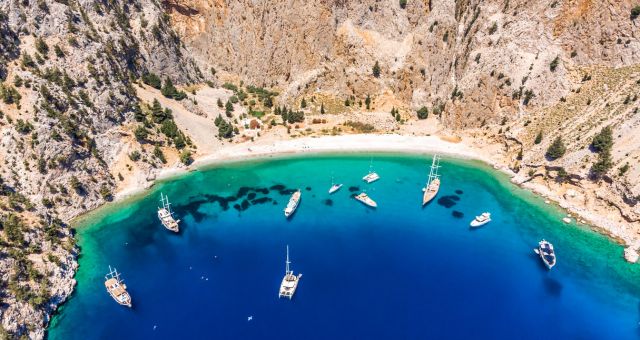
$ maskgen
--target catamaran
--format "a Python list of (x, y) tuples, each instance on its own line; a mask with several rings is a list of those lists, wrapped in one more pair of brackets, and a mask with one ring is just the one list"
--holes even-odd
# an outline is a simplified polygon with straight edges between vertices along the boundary
[(178, 223), (181, 221), (175, 219), (171, 210), (171, 205), (168, 200), (168, 196), (161, 194), (161, 201), (162, 207), (158, 207), (158, 217), (165, 228), (171, 231), (175, 232), (179, 232), (179, 228)]
[(287, 251), (286, 264), (285, 275), (282, 281), (279, 291), (279, 298), (285, 297), (291, 299), (296, 291), (299, 281), (302, 276), (302, 274), (295, 275), (292, 270), (290, 270), (289, 248), (287, 244)]
[(433, 158), (431, 167), (429, 175), (427, 182), (425, 186), (422, 190), (423, 190), (423, 199), (422, 204), (423, 206), (432, 200), (437, 194), (439, 190), (440, 184), (440, 176), (438, 172), (440, 157), (436, 154)]
[(372, 199), (364, 192), (361, 193), (355, 196), (353, 196), (355, 199), (366, 205), (370, 207), (377, 208), (377, 203)]
[(371, 159), (369, 173), (363, 177), (363, 180), (368, 183), (371, 183), (381, 178), (380, 177), (376, 172), (373, 172), (372, 165), (372, 161)]
[(344, 184), (338, 184), (334, 182), (333, 177), (332, 178), (332, 185), (328, 192), (330, 194), (331, 194), (339, 190), (343, 185)]
[(131, 302), (131, 298), (126, 289), (126, 286), (120, 276), (116, 269), (109, 266), (109, 273), (105, 277), (105, 286), (108, 292), (116, 302), (120, 304), (128, 307), (132, 306)]
[(290, 217), (296, 210), (298, 206), (301, 199), (301, 192), (302, 191), (298, 190), (297, 191), (293, 193), (285, 209), (284, 210), (285, 217)]
[(485, 212), (480, 215), (475, 217), (475, 218), (470, 224), (471, 227), (479, 227), (490, 222), (491, 220), (491, 215), (489, 212)]
[(544, 239), (539, 242), (539, 245), (537, 249), (534, 249), (534, 252), (539, 255), (542, 260), (547, 268), (550, 269), (556, 264), (556, 256), (554, 250), (553, 245)]

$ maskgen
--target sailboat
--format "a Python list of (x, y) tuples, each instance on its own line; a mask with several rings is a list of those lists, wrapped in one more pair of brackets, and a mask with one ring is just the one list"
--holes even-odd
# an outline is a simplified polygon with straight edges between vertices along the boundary
[(105, 286), (108, 292), (117, 303), (124, 306), (131, 307), (131, 298), (126, 289), (126, 286), (120, 276), (116, 269), (109, 266), (109, 273), (105, 277)]
[(437, 194), (439, 190), (440, 186), (440, 176), (438, 172), (440, 157), (436, 154), (433, 158), (428, 179), (426, 184), (423, 189), (423, 199), (422, 204), (423, 206), (432, 200)]
[(175, 232), (179, 232), (179, 228), (178, 223), (181, 221), (175, 219), (172, 212), (170, 207), (171, 205), (168, 200), (168, 196), (161, 194), (161, 205), (163, 206), (158, 208), (158, 217), (165, 228), (171, 231)]
[(336, 184), (334, 181), (333, 176), (332, 179), (332, 185), (328, 192), (330, 194), (331, 194), (339, 190), (343, 185), (344, 184)]
[(279, 292), (279, 298), (285, 297), (291, 299), (296, 291), (299, 281), (302, 276), (302, 274), (295, 275), (291, 269), (290, 271), (289, 248), (287, 244), (287, 251), (286, 264), (285, 275), (282, 281)]
[(365, 176), (363, 178), (364, 181), (368, 183), (371, 183), (381, 178), (380, 177), (376, 172), (373, 172), (372, 165), (372, 161), (371, 159), (369, 173)]

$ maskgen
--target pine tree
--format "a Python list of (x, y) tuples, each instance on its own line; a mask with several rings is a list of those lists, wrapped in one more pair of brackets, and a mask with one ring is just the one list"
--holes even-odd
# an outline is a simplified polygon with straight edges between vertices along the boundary
[(230, 117), (232, 112), (234, 111), (234, 108), (230, 101), (227, 101), (225, 105), (225, 111), (227, 116)]
[(320, 112), (321, 114), (325, 114), (325, 110), (324, 105), (325, 104), (321, 103), (321, 107)]
[(368, 110), (370, 109), (371, 99), (369, 95), (368, 94), (365, 100), (366, 109)]
[(598, 157), (598, 161), (592, 165), (590, 170), (593, 177), (597, 179), (601, 178), (604, 175), (613, 167), (613, 163), (609, 149), (604, 151), (600, 152)]
[(600, 131), (593, 139), (591, 146), (596, 152), (610, 151), (613, 145), (612, 129), (609, 125)]
[(559, 135), (553, 142), (549, 147), (546, 152), (546, 156), (552, 160), (558, 159), (564, 155), (566, 151), (566, 147), (561, 137)]
[(426, 106), (422, 106), (417, 112), (417, 117), (420, 119), (426, 119), (428, 116), (428, 109)]
[(307, 107), (307, 103), (304, 97), (301, 102), (301, 105), (300, 105), (302, 109), (306, 108)]
[(381, 77), (380, 76), (381, 70), (378, 61), (376, 61), (372, 69), (373, 76), (377, 78)]
[(218, 98), (217, 101), (217, 105), (219, 108), (223, 108), (224, 106), (224, 104), (220, 98)]
[(540, 144), (542, 140), (543, 136), (542, 135), (542, 131), (539, 131), (539, 132), (536, 137), (534, 141), (534, 144)]

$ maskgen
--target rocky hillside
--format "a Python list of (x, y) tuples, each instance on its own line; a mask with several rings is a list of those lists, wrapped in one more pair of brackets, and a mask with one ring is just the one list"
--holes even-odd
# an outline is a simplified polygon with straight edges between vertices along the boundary
[[(77, 252), (68, 223), (70, 218), (110, 200), (118, 179), (110, 171), (110, 166), (127, 136), (133, 136), (132, 126), (141, 122), (150, 132), (139, 138), (165, 147), (181, 138), (180, 132), (171, 130), (170, 113), (161, 110), (156, 120), (146, 118), (150, 110), (137, 98), (133, 83), (145, 75), (160, 74), (176, 82), (202, 82), (203, 78), (177, 35), (171, 28), (160, 4), (152, 0), (128, 1), (41, 0), (35, 1), (8, 0), (0, 2), (0, 108), (0, 207), (0, 224), (2, 231), (0, 238), (0, 284), (2, 288), (1, 321), (0, 333), (41, 339), (52, 310), (71, 293), (76, 265), (75, 258)], [(162, 149), (155, 157), (140, 149), (148, 167), (162, 166)], [(165, 130), (175, 138), (170, 141), (155, 135), (153, 126), (162, 123), (170, 127)]]

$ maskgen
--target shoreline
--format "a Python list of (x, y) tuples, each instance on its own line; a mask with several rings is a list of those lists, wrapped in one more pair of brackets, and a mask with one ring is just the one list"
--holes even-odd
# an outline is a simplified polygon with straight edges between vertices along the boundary
[(229, 145), (212, 153), (202, 155), (198, 157), (188, 166), (178, 163), (159, 171), (153, 180), (126, 188), (115, 194), (113, 202), (117, 202), (136, 195), (153, 186), (156, 182), (172, 179), (193, 171), (219, 164), (267, 159), (275, 157), (291, 155), (336, 153), (346, 154), (353, 153), (380, 152), (414, 154), (426, 153), (430, 154), (437, 153), (463, 159), (471, 159), (481, 161), (513, 178), (515, 174), (505, 167), (500, 166), (493, 160), (482, 155), (476, 150), (461, 142), (457, 143), (446, 141), (437, 136), (405, 136), (397, 134), (357, 134), (355, 135), (323, 136), (319, 137), (305, 137), (269, 142), (260, 141)]
[[(111, 203), (118, 203), (141, 194), (158, 182), (174, 179), (188, 173), (219, 164), (270, 159), (277, 157), (296, 156), (307, 154), (319, 154), (338, 153), (343, 154), (371, 152), (417, 154), (431, 154), (436, 153), (462, 159), (477, 160), (508, 176), (511, 183), (546, 200), (546, 204), (553, 204), (572, 216), (572, 226), (585, 226), (609, 237), (612, 241), (625, 247), (625, 259), (633, 263), (637, 256), (634, 245), (638, 242), (630, 236), (622, 234), (616, 227), (615, 223), (602, 216), (592, 213), (583, 207), (574, 206), (543, 184), (537, 184), (521, 181), (520, 177), (499, 161), (483, 154), (481, 150), (462, 141), (458, 142), (447, 141), (443, 137), (435, 135), (423, 136), (411, 136), (396, 134), (354, 134), (350, 135), (304, 137), (274, 141), (261, 141), (227, 145), (211, 153), (200, 155), (188, 166), (178, 163), (162, 169), (150, 180), (133, 182), (135, 184), (116, 193)], [(93, 211), (103, 207), (104, 205), (93, 210), (85, 212), (73, 218), (72, 223), (82, 219)]]

